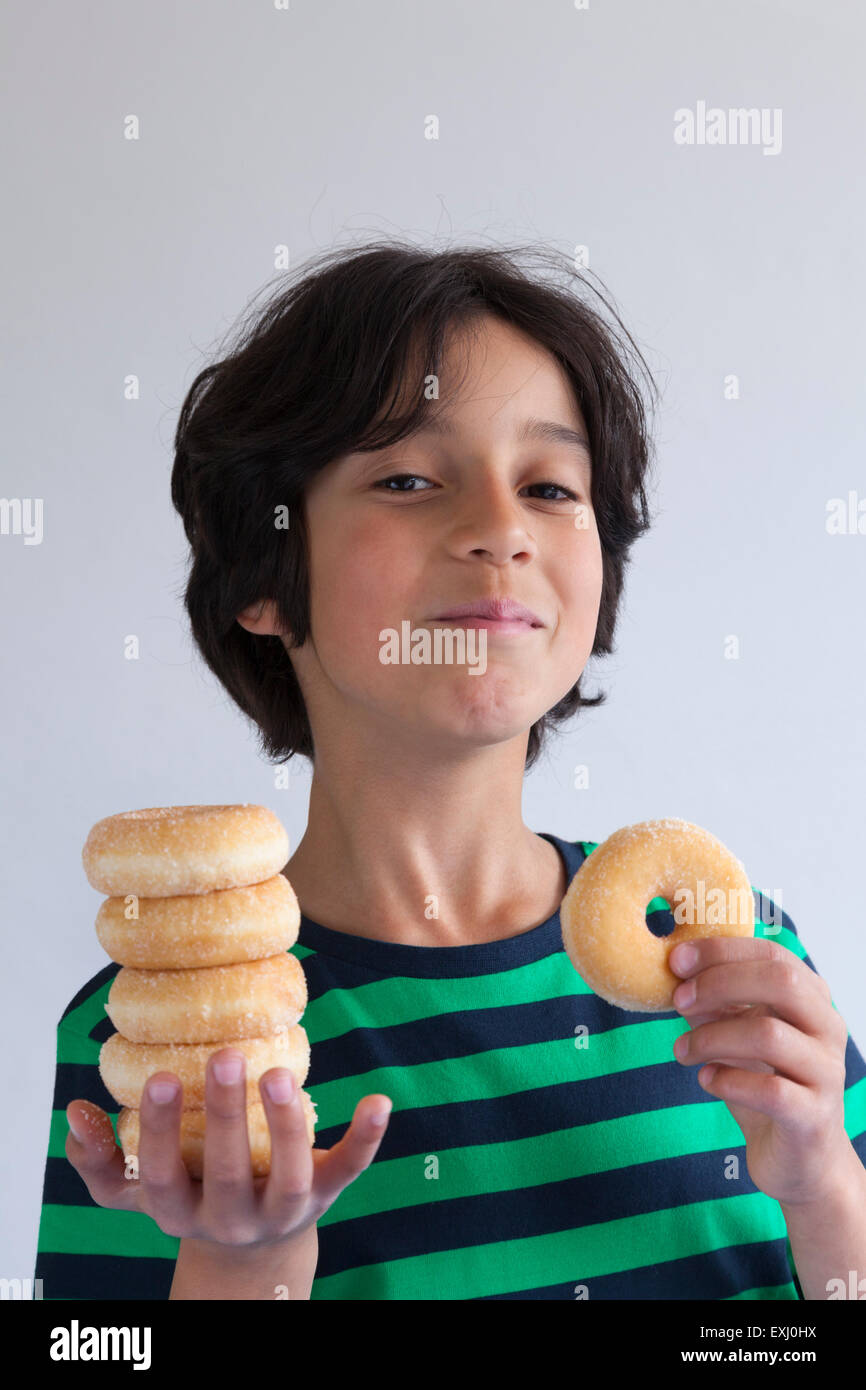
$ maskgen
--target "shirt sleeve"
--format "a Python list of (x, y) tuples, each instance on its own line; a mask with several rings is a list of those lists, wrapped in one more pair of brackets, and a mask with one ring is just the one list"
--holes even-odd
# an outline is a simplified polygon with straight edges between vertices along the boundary
[[(866, 1168), (866, 1061), (849, 1031), (846, 1046), (844, 1100), (844, 1129), (861, 1162)], [(815, 974), (821, 974), (806, 949), (792, 918), (768, 896), (755, 889), (756, 899), (755, 936), (778, 942), (804, 962)], [(793, 1259), (790, 1241), (787, 1239), (787, 1253), (799, 1299), (804, 1297)]]
[(94, 1202), (81, 1178), (66, 1157), (65, 1145), (68, 1128), (66, 1106), (74, 1099), (91, 1101), (107, 1112), (115, 1129), (119, 1107), (103, 1084), (97, 1064), (102, 1043), (114, 1030), (104, 1011), (105, 998), (117, 967), (112, 965), (88, 983), (70, 1003), (57, 1026), (56, 1067), (35, 1266), (35, 1295), (46, 1300), (168, 1300), (180, 1240), (165, 1234), (148, 1215), (103, 1207)]

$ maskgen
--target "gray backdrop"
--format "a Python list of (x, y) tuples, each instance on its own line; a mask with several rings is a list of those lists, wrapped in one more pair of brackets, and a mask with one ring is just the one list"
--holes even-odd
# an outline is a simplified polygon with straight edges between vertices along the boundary
[[(2, 1277), (32, 1275), (53, 1084), (56, 1021), (81, 985), (108, 962), (92, 930), (100, 898), (83, 877), (80, 849), (95, 820), (130, 807), (195, 802), (266, 802), (288, 826), (293, 851), (306, 823), (307, 764), (280, 790), (251, 730), (193, 652), (180, 602), (187, 546), (169, 497), (171, 441), (180, 401), (209, 350), (277, 271), (280, 246), (295, 266), (317, 249), (394, 234), (433, 245), (543, 241), (571, 254), (582, 245), (648, 357), (661, 389), (654, 530), (635, 548), (615, 656), (588, 669), (610, 691), (607, 705), (580, 718), (525, 782), (525, 820), (533, 829), (599, 841), (623, 823), (674, 814), (707, 826), (744, 860), (752, 882), (788, 909), (861, 1049), (866, 1049), (863, 979), (863, 603), (866, 534), (827, 529), (835, 498), (865, 510), (862, 308), (864, 293), (862, 11), (843, 3), (667, 0), (409, 3), (405, 0), (175, 3), (66, 5), (56, 2), (4, 10), (5, 423), (2, 641), (3, 911), (9, 950), (2, 991)], [(574, 789), (576, 765), (589, 766), (590, 787)], [(123, 655), (130, 634), (141, 642), (138, 661)], [(727, 114), (754, 108), (754, 127)]]

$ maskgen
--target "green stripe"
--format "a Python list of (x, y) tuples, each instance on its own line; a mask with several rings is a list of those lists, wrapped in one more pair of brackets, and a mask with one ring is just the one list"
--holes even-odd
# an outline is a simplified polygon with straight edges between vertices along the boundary
[[(353, 1299), (363, 1286), (365, 1298), (432, 1300), (473, 1298), (571, 1282), (577, 1285), (602, 1276), (656, 1266), (663, 1250), (665, 1260), (715, 1252), (730, 1245), (757, 1244), (785, 1236), (786, 1229), (780, 1206), (759, 1191), (592, 1225), (577, 1229), (417, 1256), (360, 1267), (313, 1281), (311, 1299)], [(672, 1224), (677, 1231), (677, 1251), (669, 1248)]]
[(38, 1247), (40, 1252), (71, 1254), (119, 1256), (164, 1257), (176, 1260), (181, 1238), (166, 1236), (151, 1217), (141, 1212), (122, 1211), (109, 1208), (46, 1204), (42, 1209)]
[(857, 1082), (852, 1084), (845, 1090), (843, 1099), (844, 1105), (844, 1128), (850, 1140), (860, 1137), (866, 1130), (866, 1075)]
[(102, 1043), (94, 1039), (86, 1037), (74, 1031), (67, 1031), (63, 1023), (58, 1027), (57, 1042), (57, 1064), (81, 1064), (97, 1066)]
[(87, 1036), (97, 1024), (105, 1022), (107, 1014), (104, 1006), (113, 983), (113, 979), (103, 983), (80, 1004), (63, 1018), (59, 1026), (64, 1032), (81, 1034)]
[(391, 976), (352, 988), (332, 989), (307, 1005), (302, 1021), (312, 1044), (342, 1036), (359, 1026), (369, 1028), (373, 1019), (378, 1029), (437, 1018), (487, 1007), (506, 1007), (580, 995), (590, 995), (592, 991), (575, 972), (564, 952), (555, 952), (546, 957), (509, 970), (478, 977), (439, 978)]

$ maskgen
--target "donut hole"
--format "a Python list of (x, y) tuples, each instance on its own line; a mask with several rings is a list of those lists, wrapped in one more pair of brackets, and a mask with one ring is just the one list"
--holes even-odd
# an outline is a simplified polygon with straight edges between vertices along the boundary
[(658, 937), (665, 937), (671, 934), (676, 926), (672, 907), (664, 897), (657, 896), (650, 900), (645, 910), (645, 916), (647, 927), (652, 934)]

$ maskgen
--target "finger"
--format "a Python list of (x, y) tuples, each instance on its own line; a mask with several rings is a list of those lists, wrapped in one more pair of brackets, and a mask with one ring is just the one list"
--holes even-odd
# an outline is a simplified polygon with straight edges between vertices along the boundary
[(822, 1049), (816, 1047), (813, 1039), (790, 1025), (783, 1019), (770, 1015), (754, 1016), (708, 1023), (679, 1038), (677, 1054), (684, 1065), (700, 1065), (713, 1062), (753, 1069), (748, 1063), (763, 1064), (760, 1069), (771, 1068), (791, 1080), (806, 1086), (818, 1086), (825, 1082), (827, 1075), (827, 1059)]
[(136, 1186), (126, 1179), (126, 1165), (122, 1151), (116, 1142), (114, 1132), (108, 1115), (91, 1101), (75, 1100), (66, 1105), (66, 1115), (70, 1126), (65, 1143), (66, 1156), (83, 1180), (93, 1200), (100, 1206), (137, 1210), (138, 1203)]
[(798, 1117), (805, 1115), (809, 1102), (808, 1093), (794, 1082), (780, 1075), (758, 1075), (747, 1068), (719, 1065), (711, 1077), (700, 1082), (704, 1089), (718, 1098), (768, 1116), (778, 1122), (789, 1124), (796, 1123)]
[[(313, 1185), (313, 1200), (317, 1206), (326, 1211), (343, 1189), (371, 1164), (385, 1132), (391, 1107), (390, 1098), (380, 1094), (364, 1097), (357, 1105), (350, 1125), (345, 1134), (316, 1164)], [(374, 1117), (385, 1113), (384, 1124), (374, 1124)]]
[(161, 1071), (148, 1078), (141, 1097), (138, 1167), (141, 1208), (149, 1213), (166, 1234), (179, 1235), (189, 1228), (189, 1222), (196, 1205), (196, 1195), (180, 1153), (180, 1130), (182, 1103), (182, 1089), (179, 1079), (170, 1072)]
[(314, 1169), (311, 1147), (299, 1089), (290, 1070), (278, 1067), (270, 1069), (260, 1080), (259, 1084), (270, 1132), (271, 1153), (270, 1170), (261, 1201), (262, 1212), (275, 1229), (287, 1230), (304, 1216), (309, 1202)]
[(776, 957), (709, 966), (687, 982), (694, 989), (694, 999), (683, 1002), (684, 984), (675, 989), (674, 1007), (684, 1015), (714, 1012), (732, 1004), (764, 1004), (796, 1028), (813, 1037), (824, 1037), (829, 1031), (836, 1032), (836, 1026), (832, 1018), (833, 1009), (825, 982), (783, 947), (782, 958)]
[(694, 1030), (704, 1023), (717, 1021), (723, 1019), (738, 1017), (745, 1013), (753, 1012), (761, 1006), (732, 1004), (711, 1012), (695, 1014), (690, 1011), (682, 1011), (684, 1020), (688, 1022), (690, 1028)]
[[(681, 940), (668, 951), (667, 962), (669, 966), (680, 978), (689, 978), (712, 965), (749, 960), (768, 960), (775, 957), (792, 956), (791, 952), (777, 942), (759, 937), (734, 937), (719, 935), (706, 936), (696, 936)], [(683, 954), (693, 952), (695, 956), (687, 965), (683, 965)]]
[(206, 1122), (204, 1151), (203, 1208), (215, 1230), (221, 1230), (229, 1244), (235, 1239), (243, 1241), (246, 1228), (254, 1214), (255, 1202), (246, 1105), (245, 1055), (227, 1046), (209, 1057), (206, 1072)]

